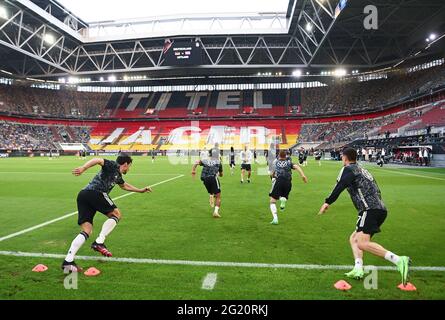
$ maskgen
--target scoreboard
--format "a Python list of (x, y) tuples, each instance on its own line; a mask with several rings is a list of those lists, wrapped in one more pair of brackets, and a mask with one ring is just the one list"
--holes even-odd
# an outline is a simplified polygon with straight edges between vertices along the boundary
[(164, 44), (163, 53), (162, 65), (169, 66), (189, 66), (198, 65), (202, 64), (202, 49), (199, 42), (187, 40), (174, 40), (166, 39)]

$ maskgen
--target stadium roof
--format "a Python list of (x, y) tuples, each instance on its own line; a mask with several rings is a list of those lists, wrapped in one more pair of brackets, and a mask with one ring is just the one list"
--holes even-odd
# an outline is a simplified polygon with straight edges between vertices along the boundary
[[(102, 41), (111, 41), (140, 38), (148, 38), (190, 35), (241, 34), (288, 34), (291, 18), (291, 12), (296, 2), (292, 0), (242, 0), (213, 1), (199, 0), (188, 1), (176, 0), (152, 1), (129, 0), (124, 2), (117, 0), (97, 0), (93, 1), (85, 0), (30, 0), (41, 8), (45, 8), (49, 5), (57, 11), (69, 11), (71, 15), (81, 26), (75, 29), (79, 32), (71, 34), (84, 43), (92, 43)], [(26, 4), (27, 0), (17, 0)]]
[(238, 16), (239, 14), (254, 13), (258, 14), (275, 12), (282, 13), (286, 13), (289, 5), (289, 0), (228, 0), (222, 1), (200, 0), (194, 0), (190, 1), (178, 0), (149, 1), (133, 0), (127, 0), (123, 2), (120, 0), (58, 0), (59, 3), (72, 12), (84, 21), (88, 23), (118, 20), (143, 20), (148, 17), (157, 17), (161, 19), (171, 16), (181, 16), (186, 18), (197, 14), (208, 17), (212, 17), (223, 14)]
[[(375, 0), (371, 3), (377, 7), (379, 20), (377, 30), (367, 30), (363, 27), (364, 9), (370, 2), (363, 0), (313, 0), (267, 1), (263, 3), (284, 3), (277, 11), (259, 13), (263, 8), (259, 5), (252, 8), (252, 12), (246, 12), (250, 7), (239, 4), (226, 6), (231, 11), (223, 14), (214, 1), (205, 1), (215, 13), (212, 17), (204, 13), (210, 11), (209, 7), (200, 7), (195, 14), (180, 13), (179, 5), (174, 15), (150, 17), (141, 19), (123, 13), (122, 19), (95, 23), (90, 21), (91, 16), (85, 16), (74, 7), (66, 8), (56, 0), (2, 0), (0, 4), (0, 68), (21, 77), (48, 79), (71, 76), (95, 78), (126, 74), (143, 74), (149, 77), (193, 76), (226, 76), (251, 75), (275, 72), (289, 75), (297, 69), (313, 74), (331, 68), (366, 71), (395, 66), (438, 55), (443, 57), (445, 26), (445, 0)], [(169, 41), (188, 41), (200, 48), (198, 64), (184, 66), (171, 65), (164, 58), (165, 45)], [(85, 6), (100, 20), (103, 12), (91, 7), (92, 0)], [(121, 2), (121, 6), (144, 10), (127, 2)], [(167, 12), (159, 6), (160, 14)], [(253, 0), (247, 2), (261, 3), (263, 1)], [(235, 21), (240, 24), (234, 28)]]

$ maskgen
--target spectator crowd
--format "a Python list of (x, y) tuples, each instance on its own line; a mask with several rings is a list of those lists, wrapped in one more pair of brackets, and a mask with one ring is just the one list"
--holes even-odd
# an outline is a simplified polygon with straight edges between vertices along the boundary
[(433, 68), (405, 74), (391, 75), (386, 79), (382, 79), (362, 82), (353, 82), (346, 80), (338, 80), (334, 83), (324, 87), (308, 88), (302, 90), (302, 113), (308, 115), (344, 114), (348, 114), (366, 111), (371, 111), (380, 110), (385, 106), (422, 93), (429, 93), (434, 89), (445, 85), (445, 66), (441, 66)]
[(0, 85), (0, 112), (11, 114), (30, 115), (43, 117), (47, 116), (65, 118), (96, 118), (102, 113), (111, 95), (107, 93), (89, 93), (67, 90), (55, 90), (32, 88), (24, 86), (10, 85)]
[(76, 127), (54, 126), (8, 122), (0, 120), (0, 150), (30, 150), (34, 151), (43, 150), (49, 150), (58, 149), (56, 142), (79, 143), (84, 143), (88, 142), (90, 135), (90, 127)]

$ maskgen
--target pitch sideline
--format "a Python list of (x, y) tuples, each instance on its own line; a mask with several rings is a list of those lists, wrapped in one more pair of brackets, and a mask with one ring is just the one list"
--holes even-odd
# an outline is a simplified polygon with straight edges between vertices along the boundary
[[(289, 264), (267, 263), (230, 262), (204, 261), (176, 260), (157, 259), (137, 258), (121, 258), (113, 257), (109, 258), (96, 256), (76, 256), (77, 260), (111, 262), (128, 263), (145, 264), (168, 265), (198, 266), (219, 267), (253, 268), (291, 269), (314, 270), (349, 270), (352, 265), (327, 265), (305, 264)], [(0, 255), (5, 256), (40, 258), (65, 259), (65, 254), (34, 253), (28, 252), (0, 251)], [(416, 271), (445, 272), (445, 266), (418, 266), (412, 267), (409, 270)], [(395, 267), (387, 266), (377, 266), (377, 269), (385, 271), (390, 270), (392, 271), (397, 269)]]

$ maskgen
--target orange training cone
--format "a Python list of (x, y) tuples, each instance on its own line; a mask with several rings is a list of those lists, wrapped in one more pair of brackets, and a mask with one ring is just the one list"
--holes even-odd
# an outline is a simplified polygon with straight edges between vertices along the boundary
[(100, 274), (100, 270), (97, 269), (93, 267), (88, 268), (84, 273), (87, 276), (96, 276)]
[(398, 288), (403, 291), (416, 291), (417, 289), (413, 284), (408, 282), (405, 287), (403, 284), (400, 284), (398, 287)]
[(35, 266), (32, 270), (34, 272), (44, 272), (48, 270), (48, 267), (47, 266), (42, 264), (39, 264)]
[(343, 280), (340, 280), (334, 284), (334, 286), (337, 290), (346, 291), (351, 289), (352, 287), (349, 283)]

